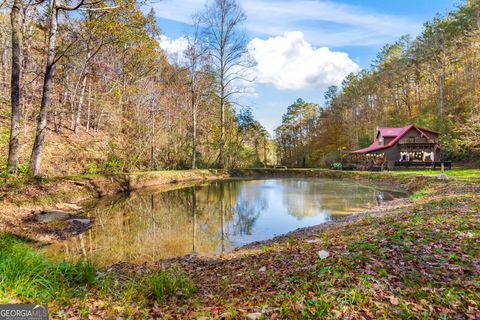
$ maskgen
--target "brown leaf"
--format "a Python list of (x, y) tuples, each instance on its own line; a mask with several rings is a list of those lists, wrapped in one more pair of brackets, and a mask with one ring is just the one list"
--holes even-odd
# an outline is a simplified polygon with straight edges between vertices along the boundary
[(399, 302), (398, 298), (394, 296), (390, 296), (390, 302), (392, 305), (396, 305), (395, 306), (399, 304)]

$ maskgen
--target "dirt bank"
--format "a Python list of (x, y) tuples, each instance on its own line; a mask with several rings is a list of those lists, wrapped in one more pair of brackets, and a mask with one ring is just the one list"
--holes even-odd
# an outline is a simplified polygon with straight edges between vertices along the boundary
[(41, 223), (36, 221), (35, 216), (42, 212), (59, 211), (81, 216), (81, 207), (83, 202), (90, 200), (124, 192), (128, 192), (149, 187), (166, 187), (183, 183), (216, 180), (230, 178), (228, 172), (216, 170), (189, 170), (185, 171), (165, 171), (124, 174), (69, 177), (59, 177), (48, 179), (4, 179), (0, 189), (0, 232), (7, 232), (31, 239), (43, 242), (48, 242), (72, 232), (71, 226), (63, 224)]

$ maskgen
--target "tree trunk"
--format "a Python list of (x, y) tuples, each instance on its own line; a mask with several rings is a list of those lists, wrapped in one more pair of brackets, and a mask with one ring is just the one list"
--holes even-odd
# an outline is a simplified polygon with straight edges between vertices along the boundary
[(438, 78), (439, 92), (439, 114), (441, 119), (443, 119), (444, 115), (445, 101), (445, 72), (443, 69)]
[(96, 125), (95, 123), (97, 119), (97, 109), (96, 92), (94, 87), (93, 95), (92, 104), (93, 102), (91, 125), (93, 132), (93, 134), (95, 134), (97, 130), (96, 129)]
[(71, 92), (69, 96), (70, 114), (70, 120), (71, 124), (70, 126), (71, 130), (74, 130), (75, 128), (75, 104), (77, 87), (76, 85), (72, 93)]
[(65, 72), (64, 89), (61, 98), (61, 103), (62, 107), (66, 107), (68, 103), (69, 105), (70, 103), (70, 109), (72, 109), (72, 105), (70, 92), (68, 91), (70, 90), (69, 73), (70, 72), (66, 71)]
[(219, 163), (219, 167), (222, 169), (226, 168), (225, 167), (225, 156), (224, 152), (225, 144), (225, 100), (223, 96), (224, 96), (224, 91), (223, 87), (221, 91), (222, 91), (220, 99), (220, 109), (221, 113), (220, 118), (221, 131), (220, 140), (220, 148)]
[(254, 145), (256, 157), (256, 162), (259, 163), (261, 162), (260, 157), (259, 145), (259, 141), (257, 137), (255, 137), (254, 141)]
[(86, 87), (87, 79), (87, 74), (84, 74), (81, 86), (77, 110), (76, 113), (74, 124), (74, 130), (75, 134), (78, 134), (80, 129), (81, 114), (82, 112), (84, 96)]
[(196, 169), (196, 158), (197, 128), (197, 122), (195, 94), (194, 86), (192, 83), (191, 98), (192, 118), (192, 169)]
[(100, 128), (102, 118), (104, 111), (104, 109), (101, 109), (100, 112), (100, 114), (99, 114), (97, 123), (95, 127), (95, 132), (98, 132)]
[(55, 4), (55, 0), (52, 0), (50, 22), (47, 59), (45, 73), (40, 111), (38, 117), (35, 141), (32, 150), (30, 162), (30, 169), (35, 176), (40, 174), (42, 157), (47, 126), (47, 121), (48, 109), (50, 104), (54, 73), (56, 65), (55, 60), (55, 45), (57, 30), (57, 22), (58, 12)]
[(86, 59), (84, 63), (83, 68), (81, 72), (81, 74), (83, 77), (81, 84), (80, 94), (76, 112), (74, 123), (73, 127), (75, 134), (78, 134), (80, 129), (81, 123), (81, 116), (83, 105), (84, 97), (86, 86), (88, 74), (87, 70), (89, 61), (91, 57), (91, 55), (90, 48), (88, 47)]
[[(30, 56), (32, 41), (31, 42), (32, 35), (34, 31), (33, 24), (33, 18), (28, 13), (29, 9), (34, 9), (32, 10), (37, 11), (35, 7), (34, 8), (27, 6), (23, 8), (22, 31), (23, 42), (22, 45), (22, 70), (20, 82), (24, 84), (28, 82), (27, 75), (28, 66), (30, 65)], [(28, 109), (33, 99), (33, 95), (29, 89), (26, 85), (21, 85), (21, 99), (20, 104), (22, 112), (23, 118), (23, 134), (26, 138), (28, 133), (29, 118), (28, 117), (29, 111)]]
[(21, 0), (15, 0), (11, 12), (12, 42), (12, 57), (11, 80), (11, 108), (12, 112), (11, 119), (8, 161), (7, 168), (7, 172), (16, 173), (18, 168), (18, 154), (20, 130), (20, 92), (21, 54), (22, 39), (20, 15), (21, 9)]
[(156, 164), (155, 142), (155, 136), (156, 132), (155, 127), (155, 114), (154, 105), (152, 101), (151, 112), (151, 168), (152, 170), (156, 170), (157, 169)]
[(90, 127), (91, 109), (91, 80), (89, 83), (88, 90), (88, 94), (87, 111), (87, 117), (86, 128), (86, 132), (89, 132)]
[(263, 143), (264, 155), (264, 163), (263, 165), (265, 169), (267, 166), (267, 139), (264, 135)]

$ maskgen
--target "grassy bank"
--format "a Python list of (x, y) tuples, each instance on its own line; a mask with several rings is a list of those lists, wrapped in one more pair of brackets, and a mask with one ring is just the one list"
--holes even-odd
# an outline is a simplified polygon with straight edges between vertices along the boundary
[[(480, 182), (480, 169), (469, 169), (457, 168), (453, 168), (450, 170), (445, 170), (445, 174), (450, 178), (461, 181), (474, 182)], [(440, 174), (440, 170), (433, 170), (428, 169), (424, 170), (400, 170), (392, 172), (397, 175), (405, 175), (409, 176), (416, 175), (421, 175), (436, 176)]]
[(87, 262), (81, 261), (76, 262), (56, 261), (47, 260), (40, 251), (33, 248), (31, 244), (24, 240), (10, 234), (4, 234), (0, 233), (0, 301), (4, 302), (11, 301), (35, 301), (39, 303), (47, 303), (54, 300), (60, 303), (66, 303), (81, 292), (84, 285), (92, 285), (95, 281), (95, 269), (93, 265)]
[[(46, 258), (42, 252), (27, 240), (7, 233), (0, 233), (0, 303), (47, 303), (55, 310), (59, 310), (64, 306), (87, 301), (94, 291), (96, 301), (107, 296), (126, 305), (140, 303), (146, 306), (152, 301), (164, 302), (173, 298), (188, 298), (196, 291), (196, 287), (188, 277), (181, 271), (173, 268), (169, 269), (162, 268), (141, 274), (131, 275), (127, 278), (115, 276), (110, 273), (97, 272), (97, 268), (90, 262), (82, 260), (74, 261), (53, 260)], [(85, 309), (78, 309), (79, 315), (84, 316)]]
[[(480, 315), (480, 276), (478, 267), (480, 254), (480, 225), (479, 221), (480, 199), (474, 196), (454, 196), (439, 200), (426, 200), (412, 207), (380, 216), (374, 215), (329, 228), (317, 234), (309, 234), (308, 238), (290, 238), (283, 242), (242, 251), (215, 262), (204, 260), (186, 260), (179, 263), (203, 290), (201, 297), (183, 314), (187, 319), (206, 314), (212, 317), (226, 312), (231, 318), (241, 318), (250, 313), (261, 313), (263, 318), (300, 319), (339, 318), (362, 319), (411, 318), (438, 319), (474, 318)], [(175, 309), (165, 305), (165, 314), (175, 313)], [(318, 254), (323, 250), (329, 253), (323, 260)]]
[(61, 201), (80, 201), (87, 198), (97, 197), (101, 197), (113, 194), (145, 188), (175, 183), (221, 179), (226, 178), (230, 176), (229, 172), (220, 170), (193, 170), (173, 171), (160, 171), (129, 173), (123, 173), (103, 175), (88, 175), (53, 177), (7, 176), (0, 178), (0, 202), (6, 202), (17, 205), (34, 205), (36, 204), (45, 205), (57, 203)]

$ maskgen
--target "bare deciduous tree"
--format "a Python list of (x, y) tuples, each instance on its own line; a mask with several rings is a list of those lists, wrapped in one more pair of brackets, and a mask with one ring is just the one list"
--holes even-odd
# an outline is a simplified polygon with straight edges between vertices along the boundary
[(198, 79), (200, 71), (206, 59), (207, 48), (201, 40), (199, 35), (199, 25), (197, 20), (194, 24), (195, 29), (191, 36), (188, 39), (188, 46), (185, 55), (187, 59), (187, 68), (189, 72), (190, 101), (191, 105), (192, 127), (192, 169), (196, 168), (197, 137), (197, 109), (199, 94), (199, 79)]
[(243, 23), (246, 19), (246, 15), (236, 0), (215, 0), (212, 4), (208, 5), (200, 19), (200, 23), (204, 28), (204, 36), (209, 49), (209, 53), (218, 82), (217, 92), (220, 102), (220, 125), (221, 123), (219, 166), (225, 168), (225, 107), (234, 95), (242, 93), (243, 89), (239, 88), (239, 83), (243, 81), (252, 81), (249, 77), (248, 70), (254, 66), (253, 60), (248, 58), (247, 39), (245, 33), (241, 28)]

